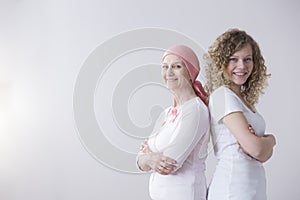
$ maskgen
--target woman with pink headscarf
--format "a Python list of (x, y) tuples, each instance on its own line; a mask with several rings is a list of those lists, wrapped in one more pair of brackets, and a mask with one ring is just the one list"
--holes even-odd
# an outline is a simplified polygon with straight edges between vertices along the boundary
[(157, 200), (202, 200), (206, 199), (205, 161), (207, 156), (207, 147), (209, 139), (209, 112), (207, 106), (207, 96), (200, 82), (196, 80), (200, 70), (199, 60), (193, 50), (186, 46), (182, 45), (172, 47), (165, 52), (162, 58), (162, 78), (167, 88), (171, 91), (174, 96), (174, 101), (173, 105), (163, 111), (157, 121), (153, 131), (147, 140), (143, 143), (140, 151), (137, 157), (137, 163), (141, 171), (152, 171), (149, 183), (149, 192), (152, 199)]

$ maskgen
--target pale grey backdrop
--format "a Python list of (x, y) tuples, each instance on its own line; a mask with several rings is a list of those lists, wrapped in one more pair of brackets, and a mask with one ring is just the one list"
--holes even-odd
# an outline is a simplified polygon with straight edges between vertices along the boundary
[[(148, 175), (126, 173), (114, 170), (100, 163), (83, 145), (78, 133), (74, 119), (73, 94), (79, 72), (89, 55), (101, 44), (114, 36), (126, 31), (146, 27), (155, 27), (177, 31), (191, 38), (204, 48), (208, 47), (218, 35), (231, 27), (237, 27), (245, 30), (258, 41), (266, 60), (269, 71), (272, 75), (269, 87), (257, 107), (265, 117), (268, 130), (276, 134), (277, 142), (273, 157), (265, 164), (268, 184), (268, 195), (270, 200), (297, 199), (300, 195), (300, 182), (299, 143), (300, 139), (298, 127), (299, 100), (298, 77), (300, 71), (298, 66), (300, 25), (299, 0), (261, 1), (241, 1), (237, 0), (221, 1), (212, 0), (206, 1), (109, 1), (67, 1), (0, 0), (0, 7), (0, 200), (45, 200), (148, 199)], [(214, 155), (209, 153), (207, 176), (209, 180), (215, 165)], [(133, 117), (143, 111), (135, 109), (132, 98), (129, 103), (133, 120), (143, 119)], [(137, 93), (136, 101), (142, 101), (142, 97), (155, 98), (153, 93)], [(129, 151), (133, 152), (139, 148), (134, 144)], [(119, 141), (112, 141), (116, 146), (121, 145)], [(94, 99), (102, 99), (97, 93)], [(99, 116), (107, 113), (95, 113)], [(109, 138), (114, 140), (118, 136)]]

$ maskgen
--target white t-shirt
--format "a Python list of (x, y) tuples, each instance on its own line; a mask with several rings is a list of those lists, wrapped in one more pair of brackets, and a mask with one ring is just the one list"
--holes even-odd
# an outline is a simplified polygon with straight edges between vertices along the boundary
[(167, 175), (162, 175), (154, 171), (151, 175), (149, 183), (149, 190), (151, 198), (155, 200), (201, 200), (206, 198), (205, 162), (207, 155), (207, 147), (209, 139), (209, 114), (207, 106), (197, 97), (186, 102), (180, 107), (177, 110), (177, 115), (176, 119), (171, 113), (172, 108), (168, 108), (162, 113), (157, 122), (153, 132), (149, 138), (148, 143), (151, 150), (155, 152), (163, 152), (164, 155), (172, 158), (177, 161), (177, 169), (173, 174)]
[(231, 113), (236, 112), (242, 112), (248, 122), (253, 128), (258, 136), (263, 136), (265, 131), (265, 122), (262, 116), (257, 111), (252, 112), (234, 92), (228, 88), (222, 86), (213, 92), (210, 97), (209, 106), (211, 117), (211, 133), (215, 154), (218, 160), (218, 163), (211, 183), (209, 187), (208, 200), (266, 200), (266, 189), (265, 172), (262, 163), (244, 153), (233, 134), (229, 130), (222, 122), (222, 118)]

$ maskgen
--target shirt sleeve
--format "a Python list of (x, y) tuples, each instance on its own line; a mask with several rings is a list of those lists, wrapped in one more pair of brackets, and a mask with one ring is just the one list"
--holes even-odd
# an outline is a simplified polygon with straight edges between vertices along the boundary
[(164, 155), (174, 159), (177, 161), (177, 169), (179, 169), (201, 139), (204, 135), (209, 135), (209, 116), (207, 107), (204, 104), (200, 106), (198, 101), (197, 106), (193, 104), (186, 109), (182, 109), (182, 117), (180, 120), (180, 125), (175, 131), (170, 143), (167, 148), (163, 150)]
[(243, 110), (240, 101), (239, 101), (237, 96), (229, 89), (224, 87), (220, 87), (211, 94), (209, 102), (209, 107), (211, 116), (215, 121), (220, 122), (221, 119), (227, 115), (234, 112), (242, 112)]
[(152, 132), (148, 138), (148, 144), (150, 148), (153, 152), (157, 152), (159, 151), (156, 147), (155, 143), (155, 139), (153, 139), (157, 133), (158, 135), (159, 130), (163, 125), (165, 123), (167, 114), (170, 109), (170, 107), (166, 109), (165, 109), (160, 115), (156, 121)]
[[(170, 108), (166, 108), (163, 112), (162, 111), (156, 121), (152, 132), (148, 138), (148, 144), (150, 148), (150, 149), (155, 152), (159, 151), (155, 148), (155, 140), (151, 140), (151, 137), (156, 135), (159, 130), (165, 122), (166, 116), (169, 109), (170, 111)], [(136, 168), (142, 171), (139, 165), (138, 164), (138, 157), (142, 154), (144, 154), (140, 151), (139, 151), (136, 157)], [(147, 173), (146, 171), (145, 173)]]

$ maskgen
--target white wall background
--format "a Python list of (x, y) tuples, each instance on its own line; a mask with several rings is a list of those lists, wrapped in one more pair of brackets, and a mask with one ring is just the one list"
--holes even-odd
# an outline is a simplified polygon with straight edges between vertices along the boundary
[[(258, 1), (241, 1), (237, 0), (219, 1), (214, 0), (200, 1), (187, 0), (183, 1), (95, 1), (63, 0), (59, 1), (9, 0), (0, 0), (0, 200), (45, 200), (148, 199), (148, 175), (136, 175), (118, 172), (104, 166), (92, 157), (85, 149), (78, 138), (73, 117), (72, 97), (76, 78), (84, 61), (97, 46), (116, 34), (133, 29), (145, 27), (160, 27), (178, 31), (192, 38), (206, 49), (216, 37), (231, 27), (237, 27), (245, 30), (258, 41), (266, 60), (269, 71), (272, 75), (268, 89), (258, 105), (259, 109), (266, 119), (267, 129), (276, 133), (277, 143), (273, 157), (265, 164), (268, 183), (268, 195), (270, 200), (297, 199), (300, 195), (300, 183), (299, 142), (300, 138), (298, 125), (299, 121), (299, 94), (298, 83), (300, 70), (298, 64), (300, 37), (300, 4), (298, 0)], [(208, 178), (214, 169), (213, 154), (208, 160)]]

